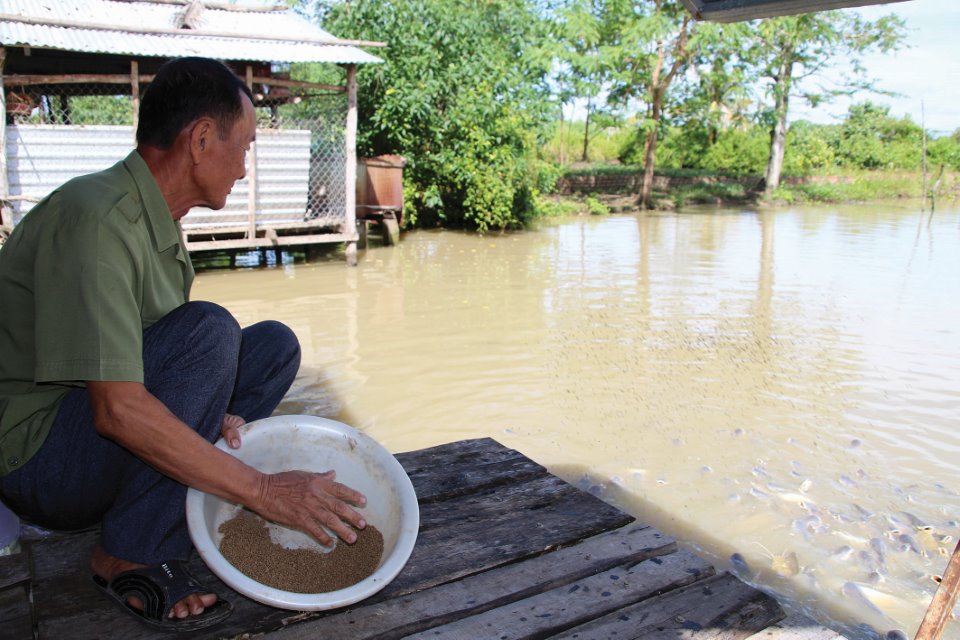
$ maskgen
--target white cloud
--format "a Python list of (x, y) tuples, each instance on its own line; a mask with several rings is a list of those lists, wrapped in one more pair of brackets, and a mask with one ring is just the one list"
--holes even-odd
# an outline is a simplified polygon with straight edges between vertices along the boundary
[[(868, 76), (875, 79), (879, 88), (901, 94), (896, 97), (872, 95), (856, 96), (855, 100), (870, 100), (890, 107), (891, 114), (895, 116), (909, 115), (914, 122), (921, 123), (921, 101), (923, 105), (924, 120), (928, 129), (938, 133), (948, 133), (960, 128), (960, 3), (956, 0), (910, 0), (906, 2), (853, 9), (866, 19), (873, 20), (893, 12), (905, 19), (907, 28), (906, 47), (891, 55), (871, 55), (865, 59)], [(791, 119), (808, 119), (815, 122), (834, 122), (843, 117), (850, 104), (850, 100), (839, 100), (815, 111), (797, 101), (792, 109)]]

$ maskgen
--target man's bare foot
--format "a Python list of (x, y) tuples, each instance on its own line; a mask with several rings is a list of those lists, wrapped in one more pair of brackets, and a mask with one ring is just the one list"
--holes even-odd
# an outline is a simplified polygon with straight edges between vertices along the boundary
[[(133, 563), (114, 557), (108, 553), (98, 544), (94, 549), (90, 561), (90, 565), (95, 574), (106, 580), (110, 581), (119, 574), (130, 569), (141, 568), (146, 565)], [(176, 604), (171, 611), (171, 617), (182, 618), (203, 613), (204, 609), (213, 605), (217, 600), (217, 595), (212, 593), (206, 594), (191, 594)], [(142, 609), (143, 605), (138, 598), (129, 598), (128, 603), (135, 608)]]
[(229, 414), (225, 414), (220, 429), (221, 436), (225, 439), (230, 447), (234, 449), (239, 448), (241, 442), (238, 428), (246, 423), (245, 419), (239, 416)]

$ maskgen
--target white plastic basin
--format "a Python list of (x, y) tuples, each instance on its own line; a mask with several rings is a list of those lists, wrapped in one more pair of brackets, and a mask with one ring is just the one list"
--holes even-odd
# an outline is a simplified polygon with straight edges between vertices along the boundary
[[(404, 469), (388, 451), (370, 437), (347, 425), (320, 417), (296, 415), (273, 417), (250, 423), (240, 428), (242, 444), (238, 450), (230, 449), (222, 439), (216, 443), (217, 447), (265, 473), (293, 470), (320, 471), (336, 470), (336, 480), (363, 493), (368, 502), (360, 511), (369, 525), (375, 526), (382, 533), (384, 544), (382, 562), (372, 575), (350, 587), (325, 593), (308, 594), (285, 591), (258, 582), (239, 571), (222, 556), (219, 550), (221, 524), (236, 515), (240, 507), (214, 496), (192, 489), (187, 492), (186, 509), (189, 532), (198, 553), (213, 573), (234, 590), (261, 603), (298, 611), (316, 611), (342, 607), (369, 597), (380, 590), (396, 577), (412, 553), (419, 527), (419, 510), (415, 491)], [(319, 546), (306, 535), (295, 531), (281, 531), (284, 546)], [(276, 542), (279, 525), (270, 524)]]

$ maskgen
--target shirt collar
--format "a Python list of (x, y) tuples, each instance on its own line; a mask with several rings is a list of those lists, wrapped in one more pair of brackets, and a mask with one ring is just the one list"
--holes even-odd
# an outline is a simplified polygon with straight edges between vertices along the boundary
[(146, 215), (153, 232), (153, 236), (157, 251), (161, 252), (180, 243), (180, 232), (177, 224), (173, 217), (156, 181), (142, 157), (137, 151), (133, 150), (123, 161), (138, 187)]

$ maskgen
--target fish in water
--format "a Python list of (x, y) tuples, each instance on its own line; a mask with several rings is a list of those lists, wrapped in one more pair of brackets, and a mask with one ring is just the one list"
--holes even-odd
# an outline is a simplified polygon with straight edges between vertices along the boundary
[(919, 543), (912, 535), (906, 533), (902, 533), (896, 538), (900, 545), (899, 549), (906, 551), (911, 551), (918, 554), (924, 555)]
[(796, 555), (793, 551), (789, 551), (779, 554), (774, 554), (759, 542), (754, 542), (768, 554), (771, 568), (776, 574), (786, 578), (792, 577), (798, 574), (800, 569), (798, 559)]
[(849, 545), (844, 545), (832, 551), (831, 556), (832, 556), (841, 560), (844, 560), (850, 557), (853, 553), (853, 548)]
[(868, 572), (880, 571), (883, 567), (882, 563), (878, 563), (876, 555), (866, 550), (860, 550), (857, 555), (862, 567)]
[(810, 534), (823, 534), (828, 531), (828, 527), (824, 525), (821, 518), (816, 515), (811, 515), (806, 517), (795, 519), (792, 524), (793, 529), (801, 534), (805, 539), (809, 539)]
[(839, 476), (838, 480), (840, 484), (849, 487), (857, 487), (858, 483), (848, 476), (844, 474), (844, 475)]
[[(814, 505), (807, 497), (798, 493), (786, 492), (775, 493), (778, 498), (786, 502), (791, 503), (808, 510)], [(769, 484), (767, 486), (775, 491), (782, 491), (782, 489), (778, 490)], [(808, 505), (812, 505), (809, 508)]]
[(739, 553), (735, 553), (730, 556), (730, 563), (734, 573), (741, 578), (751, 577), (752, 572), (745, 558)]
[(841, 593), (845, 596), (861, 604), (871, 610), (885, 616), (887, 615), (885, 609), (889, 609), (894, 599), (893, 596), (859, 583), (849, 581), (842, 584)]
[(886, 546), (882, 539), (875, 537), (870, 539), (869, 543), (871, 548), (875, 554), (878, 561), (882, 566), (886, 561), (885, 552)]
[(855, 503), (852, 504), (854, 509), (862, 520), (867, 520), (873, 517), (874, 513), (866, 509)]

